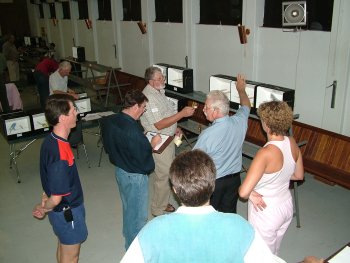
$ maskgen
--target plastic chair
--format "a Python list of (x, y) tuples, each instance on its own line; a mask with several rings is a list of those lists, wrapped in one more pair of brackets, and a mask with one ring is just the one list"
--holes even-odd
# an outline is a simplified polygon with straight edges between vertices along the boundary
[(79, 146), (81, 146), (82, 145), (84, 150), (87, 163), (89, 168), (91, 167), (87, 152), (86, 147), (84, 143), (82, 128), (82, 122), (80, 121), (78, 121), (76, 127), (73, 129), (72, 129), (70, 134), (68, 138), (68, 142), (69, 142), (72, 148), (76, 148), (77, 154), (77, 159), (79, 159)]

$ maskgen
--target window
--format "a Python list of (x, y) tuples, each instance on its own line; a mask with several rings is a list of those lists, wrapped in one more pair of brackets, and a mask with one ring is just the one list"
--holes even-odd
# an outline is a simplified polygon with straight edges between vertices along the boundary
[(55, 5), (54, 3), (50, 3), (49, 6), (50, 14), (50, 18), (56, 18), (56, 14)]
[(98, 0), (98, 6), (99, 20), (112, 20), (111, 9), (111, 0)]
[(89, 18), (88, 11), (88, 5), (87, 0), (78, 0), (78, 5), (79, 19), (87, 19)]
[(156, 23), (157, 22), (177, 22), (182, 23), (183, 21), (182, 2), (184, 1), (180, 0), (155, 0)]
[(123, 0), (123, 20), (126, 21), (141, 21), (141, 0)]
[[(333, 0), (324, 0), (320, 3), (322, 1), (316, 0), (306, 0), (306, 19), (307, 23), (306, 25), (306, 29), (313, 30), (327, 31), (331, 31), (332, 22), (333, 6)], [(265, 0), (264, 21), (263, 27), (282, 28), (282, 4), (283, 0)]]
[(242, 0), (214, 0), (216, 1), (208, 0), (200, 0), (200, 24), (211, 24), (218, 25), (216, 24), (229, 25), (235, 25), (242, 24)]
[(39, 4), (38, 6), (39, 10), (39, 18), (44, 18), (44, 15), (43, 4)]
[(62, 6), (63, 19), (70, 19), (71, 17), (70, 11), (70, 7), (69, 2), (61, 2)]

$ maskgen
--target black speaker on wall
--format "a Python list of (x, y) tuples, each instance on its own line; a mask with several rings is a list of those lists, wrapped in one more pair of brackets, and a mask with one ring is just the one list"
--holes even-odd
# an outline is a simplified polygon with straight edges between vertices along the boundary
[(306, 26), (307, 22), (306, 3), (306, 1), (290, 1), (286, 2), (282, 2), (282, 25), (283, 27), (287, 27), (294, 26), (292, 27), (299, 26)]

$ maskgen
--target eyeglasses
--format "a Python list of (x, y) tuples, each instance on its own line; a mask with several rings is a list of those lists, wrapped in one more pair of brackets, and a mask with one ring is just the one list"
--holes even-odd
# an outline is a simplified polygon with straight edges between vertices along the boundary
[(213, 110), (216, 110), (216, 107), (215, 107), (204, 105), (203, 111), (204, 110), (206, 111), (211, 109)]
[(155, 79), (151, 79), (154, 81), (165, 81), (165, 77), (163, 75), (161, 78)]

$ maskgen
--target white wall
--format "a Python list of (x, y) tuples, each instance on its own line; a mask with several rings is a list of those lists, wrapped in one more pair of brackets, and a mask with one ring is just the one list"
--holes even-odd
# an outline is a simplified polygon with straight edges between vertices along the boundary
[[(251, 31), (246, 45), (240, 45), (237, 28), (233, 26), (225, 26), (203, 25), (198, 24), (199, 18), (199, 0), (183, 1), (183, 23), (160, 23), (154, 22), (154, 0), (142, 0), (142, 19), (147, 25), (147, 34), (143, 35), (135, 22), (122, 21), (122, 0), (117, 0), (112, 2), (112, 22), (96, 21), (96, 10), (89, 10), (93, 24), (93, 30), (87, 30), (83, 21), (72, 18), (72, 26), (73, 34), (79, 45), (85, 46), (87, 60), (97, 60), (103, 64), (121, 66), (123, 71), (139, 76), (143, 76), (145, 68), (154, 63), (166, 63), (185, 67), (185, 56), (189, 57), (189, 66), (194, 69), (194, 89), (207, 92), (210, 75), (217, 74), (235, 75), (242, 72), (250, 80), (264, 82), (294, 89), (296, 93), (295, 112), (300, 114), (299, 121), (349, 136), (350, 132), (350, 121), (347, 113), (350, 109), (349, 75), (350, 71), (350, 36), (349, 32), (350, 18), (350, 1), (334, 0), (332, 32), (311, 31), (293, 32), (284, 32), (280, 29), (272, 28), (262, 28), (264, 6), (261, 0), (245, 0), (243, 4), (243, 22)], [(338, 80), (335, 108), (330, 108), (332, 89), (325, 87), (332, 84), (333, 80)], [(34, 15), (30, 14), (31, 28), (37, 27), (38, 33), (41, 23)], [(62, 28), (61, 37), (66, 38), (68, 33)], [(117, 59), (114, 54), (114, 43), (117, 49)], [(51, 27), (49, 33), (56, 30)], [(91, 7), (96, 8), (92, 3)]]
[(113, 25), (112, 21), (96, 21), (96, 26), (95, 24), (96, 29), (97, 39), (101, 41), (97, 41), (97, 59), (98, 63), (109, 66), (113, 67), (117, 67), (118, 63), (117, 59), (119, 55), (115, 52), (117, 51), (114, 45), (115, 45), (115, 36), (113, 33)]

